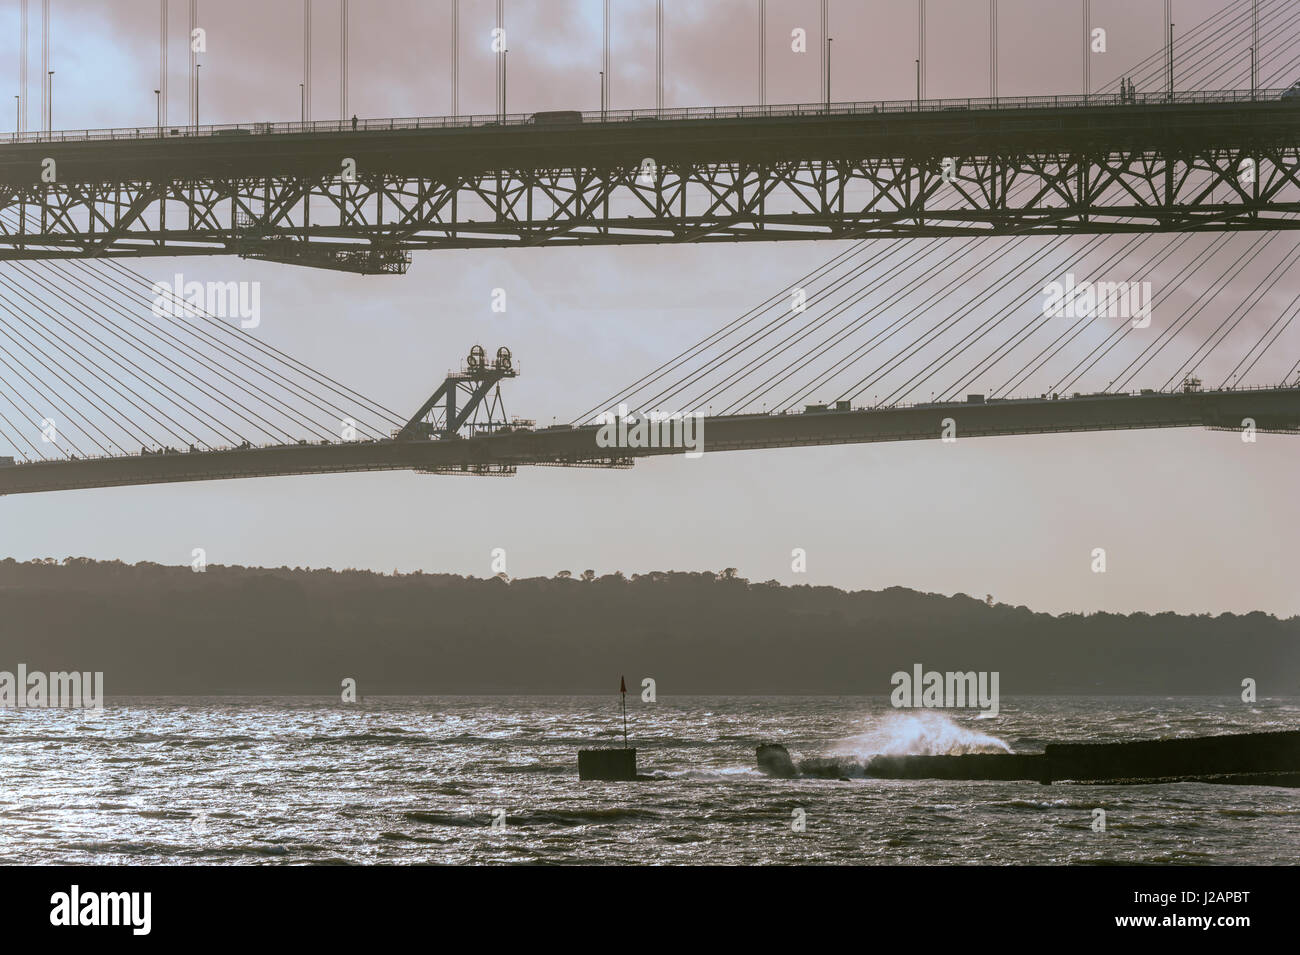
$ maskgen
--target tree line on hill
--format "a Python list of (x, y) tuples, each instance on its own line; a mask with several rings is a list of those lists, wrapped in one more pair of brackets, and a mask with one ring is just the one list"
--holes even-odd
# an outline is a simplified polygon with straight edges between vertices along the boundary
[(1257, 680), (1259, 696), (1300, 695), (1300, 618), (1279, 619), (1269, 614), (1048, 614), (962, 595), (944, 596), (895, 587), (877, 591), (845, 591), (833, 587), (749, 582), (734, 571), (586, 574), (514, 579), (301, 568), (182, 567), (71, 558), (61, 561), (0, 561), (0, 670), (102, 671), (107, 695), (276, 694), (338, 694), (342, 679), (353, 678), (362, 694), (603, 693), (624, 673), (631, 687), (652, 676), (660, 695), (771, 694), (888, 695), (892, 673), (921, 664), (929, 671), (999, 671), (1001, 694), (1240, 694), (1242, 679)]

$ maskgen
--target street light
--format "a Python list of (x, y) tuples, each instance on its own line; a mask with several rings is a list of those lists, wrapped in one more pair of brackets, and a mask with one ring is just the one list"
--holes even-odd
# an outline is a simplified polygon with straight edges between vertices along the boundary
[(47, 107), (48, 113), (48, 131), (53, 133), (53, 77), (56, 71), (50, 70), (48, 73), (48, 103)]
[(1169, 101), (1172, 103), (1175, 99), (1175, 92), (1174, 88), (1175, 80), (1175, 58), (1174, 33), (1176, 24), (1170, 21), (1169, 28)]
[(194, 122), (195, 132), (197, 133), (200, 124), (199, 111), (200, 100), (199, 95), (199, 88), (201, 63), (195, 63), (195, 111)]
[(300, 123), (305, 123), (305, 87), (303, 83), (300, 83)]
[(830, 109), (831, 99), (831, 55), (833, 38), (828, 37), (826, 40), (826, 102), (827, 113)]
[(21, 116), (20, 95), (16, 94), (14, 97), (15, 101), (15, 142), (16, 142), (20, 131), (21, 121)]
[(158, 135), (161, 135), (162, 119), (161, 112), (160, 89), (156, 89), (154, 90), (156, 101), (156, 122), (158, 131)]

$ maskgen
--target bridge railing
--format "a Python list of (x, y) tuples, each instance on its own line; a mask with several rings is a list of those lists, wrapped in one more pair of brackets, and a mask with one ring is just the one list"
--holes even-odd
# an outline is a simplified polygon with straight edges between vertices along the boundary
[(541, 125), (536, 117), (542, 116), (546, 128), (602, 123), (731, 119), (977, 110), (1038, 109), (1240, 103), (1278, 101), (1293, 96), (1300, 111), (1300, 94), (1292, 90), (1234, 90), (1177, 92), (1172, 98), (1166, 93), (1107, 94), (879, 101), (831, 103), (586, 111), (569, 123), (551, 113), (480, 114), (451, 116), (297, 122), (260, 122), (237, 124), (143, 126), (9, 134), (4, 141), (22, 143), (92, 141), (254, 135), (280, 135), (498, 126)]

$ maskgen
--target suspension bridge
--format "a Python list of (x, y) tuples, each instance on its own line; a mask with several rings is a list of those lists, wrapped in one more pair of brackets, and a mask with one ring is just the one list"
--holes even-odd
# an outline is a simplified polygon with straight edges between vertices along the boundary
[[(1290, 230), (1300, 226), (1300, 91), (1248, 89), (1182, 93), (836, 104), (385, 120), (350, 123), (260, 124), (192, 129), (65, 132), (13, 144), (0, 159), (0, 259), (223, 254), (370, 273), (403, 272), (413, 251), (430, 249), (844, 239), (868, 236), (1043, 235), (1222, 230)], [(52, 167), (58, 181), (41, 181)]]
[[(696, 109), (496, 114), (481, 116), (13, 133), (0, 161), (0, 437), (14, 453), (0, 458), (0, 494), (295, 474), (405, 469), (434, 474), (509, 475), (526, 466), (627, 468), (640, 458), (691, 451), (673, 443), (609, 445), (607, 427), (663, 413), (694, 415), (703, 452), (1021, 434), (1186, 427), (1300, 433), (1300, 360), (1288, 368), (1275, 347), (1300, 313), (1286, 280), (1300, 262), (1300, 90), (1293, 85), (1299, 29), (1283, 3), (1262, 3), (1259, 24), (1243, 23), (1232, 3), (1180, 37), (1184, 90), (1157, 87), (1172, 59), (1155, 54), (1103, 89), (1081, 96), (836, 103)], [(397, 413), (177, 294), (159, 311), (157, 286), (126, 263), (133, 256), (227, 255), (363, 273), (403, 273), (414, 251), (453, 248), (809, 240), (852, 240), (831, 258), (566, 424), (547, 427), (505, 415), (501, 387), (520, 372), (511, 354), (474, 352), (413, 413)], [(1039, 306), (1045, 279), (1069, 273), (1071, 309), (1054, 316)], [(1274, 65), (1259, 84), (1230, 46), (1249, 37)], [(1178, 294), (1189, 281), (1203, 289), (1192, 299)]]
[[(920, 63), (916, 99), (890, 102), (832, 102), (808, 104), (664, 109), (608, 109), (507, 114), (499, 70), (497, 111), (487, 115), (306, 121), (282, 123), (199, 125), (191, 70), (191, 124), (171, 125), (161, 109), (155, 126), (14, 133), (0, 157), (0, 259), (229, 255), (374, 274), (405, 272), (412, 252), (428, 249), (843, 239), (862, 237), (1292, 230), (1300, 220), (1300, 51), (1300, 29), (1284, 2), (1264, 2), (1250, 18), (1232, 3), (1097, 91), (1075, 95), (922, 100)], [(1251, 43), (1251, 65), (1243, 65), (1237, 47)], [(304, 80), (310, 85), (310, 43)]]

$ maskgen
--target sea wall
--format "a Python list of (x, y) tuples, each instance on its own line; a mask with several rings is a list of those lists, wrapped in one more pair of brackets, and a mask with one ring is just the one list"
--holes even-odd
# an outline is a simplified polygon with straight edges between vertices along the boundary
[(1243, 784), (1295, 785), (1300, 778), (1300, 731), (1288, 731), (1113, 743), (1048, 744), (1043, 754), (878, 755), (865, 762), (834, 757), (812, 757), (795, 762), (781, 744), (761, 744), (756, 753), (759, 770), (779, 778), (805, 777), (832, 778), (855, 776), (891, 779), (1005, 780), (1140, 783), (1178, 781), (1198, 781)]

